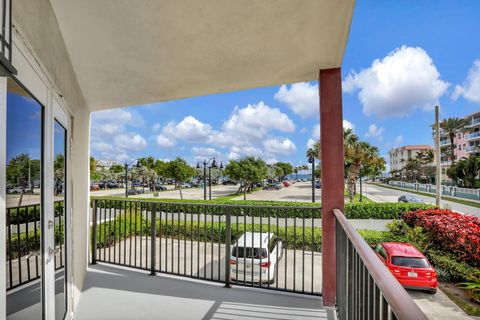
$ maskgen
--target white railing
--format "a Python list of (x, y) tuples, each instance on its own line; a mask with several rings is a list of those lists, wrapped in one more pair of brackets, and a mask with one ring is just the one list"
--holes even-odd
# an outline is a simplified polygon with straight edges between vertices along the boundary
[(475, 118), (477, 119), (472, 119), (471, 122), (467, 123), (466, 127), (469, 127), (474, 126), (478, 124), (480, 124), (480, 118)]
[[(443, 195), (454, 197), (470, 199), (476, 200), (480, 200), (480, 189), (467, 188), (463, 188), (454, 186), (448, 186), (442, 185), (441, 191)], [(436, 186), (431, 184), (426, 184), (414, 183), (399, 181), (392, 181), (394, 180), (388, 182), (389, 185), (402, 188), (409, 190), (414, 189), (418, 191), (426, 192), (431, 193), (436, 193)]]
[(476, 131), (478, 132), (474, 132), (469, 134), (468, 133), (467, 140), (472, 139), (476, 139), (474, 138), (480, 137), (480, 131)]

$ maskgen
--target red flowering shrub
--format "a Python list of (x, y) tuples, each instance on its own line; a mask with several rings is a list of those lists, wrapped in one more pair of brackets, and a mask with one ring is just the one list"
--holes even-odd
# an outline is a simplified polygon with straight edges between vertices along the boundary
[(448, 251), (454, 254), (460, 259), (476, 267), (480, 267), (480, 218), (469, 215), (465, 215), (445, 209), (428, 209), (402, 213), (402, 218), (410, 227), (417, 226), (422, 227), (434, 243), (441, 247), (443, 250)]

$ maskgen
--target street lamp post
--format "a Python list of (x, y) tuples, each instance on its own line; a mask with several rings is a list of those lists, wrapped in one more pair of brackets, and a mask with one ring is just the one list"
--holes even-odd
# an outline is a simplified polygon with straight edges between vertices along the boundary
[(313, 155), (310, 155), (308, 161), (312, 166), (311, 186), (312, 188), (312, 202), (315, 202), (315, 178), (314, 174), (315, 170), (315, 159)]
[(128, 169), (131, 164), (136, 161), (137, 161), (136, 167), (139, 168), (141, 166), (138, 160), (139, 159), (134, 159), (136, 160), (133, 160), (129, 163), (126, 162), (124, 165), (125, 171), (125, 197), (129, 198), (128, 197)]
[(363, 165), (360, 165), (359, 173), (360, 181), (360, 195), (359, 202), (362, 202), (363, 201), (362, 188), (362, 169)]
[[(204, 196), (204, 200), (208, 199), (207, 198), (207, 192), (206, 177), (206, 173), (207, 165), (212, 161), (211, 165), (209, 166), (208, 166), (209, 192), (209, 198), (211, 201), (211, 169), (213, 168), (217, 168), (217, 166), (215, 158), (214, 157), (207, 160), (204, 160), (202, 164), (203, 164), (204, 173), (203, 176)], [(200, 162), (198, 162), (197, 165), (197, 169), (201, 168), (200, 167)], [(223, 169), (223, 164), (222, 162), (220, 168)]]

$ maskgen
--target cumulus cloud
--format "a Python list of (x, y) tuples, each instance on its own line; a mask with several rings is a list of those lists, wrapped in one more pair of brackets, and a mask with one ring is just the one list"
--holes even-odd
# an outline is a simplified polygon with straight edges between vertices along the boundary
[(383, 138), (384, 129), (383, 127), (379, 127), (375, 124), (371, 124), (368, 129), (369, 130), (365, 133), (365, 137), (370, 138), (375, 138), (379, 140), (380, 142)]
[(363, 112), (367, 115), (374, 115), (380, 118), (395, 117), (402, 117), (408, 115), (416, 109), (431, 110), (448, 88), (449, 83), (440, 79), (440, 75), (431, 58), (423, 48), (402, 46), (391, 52), (381, 60), (375, 59), (370, 67), (358, 73), (353, 72), (349, 74), (343, 83), (344, 92), (352, 93), (359, 89), (358, 97), (363, 106)]
[(201, 157), (202, 159), (206, 157), (212, 157), (219, 156), (220, 154), (216, 149), (209, 147), (192, 147), (191, 151), (193, 155)]
[(136, 128), (142, 127), (145, 123), (143, 118), (136, 110), (120, 109), (112, 109), (93, 113), (91, 125), (91, 150), (93, 155), (100, 159), (121, 161), (122, 162), (131, 159), (129, 152), (142, 150), (147, 147), (147, 141), (139, 133), (135, 132)]
[(293, 84), (289, 87), (286, 85), (282, 85), (277, 93), (275, 93), (274, 97), (276, 100), (285, 104), (296, 114), (297, 114), (303, 118), (306, 118), (319, 115), (319, 106), (318, 85), (313, 85), (307, 82), (297, 83)]
[(476, 103), (480, 103), (480, 58), (474, 61), (473, 65), (469, 71), (465, 80), (462, 86), (458, 85), (456, 86), (454, 91), (452, 95), (452, 100), (457, 100), (461, 96), (466, 99)]
[(295, 145), (290, 139), (286, 138), (285, 139), (271, 138), (273, 139), (269, 139), (264, 142), (264, 146), (266, 151), (272, 154), (283, 155), (288, 155), (293, 153), (297, 150)]
[(114, 140), (116, 146), (122, 149), (130, 150), (135, 151), (139, 151), (143, 149), (147, 146), (147, 142), (146, 141), (141, 135), (137, 134), (120, 134), (115, 137)]
[(169, 148), (175, 145), (175, 141), (174, 140), (167, 137), (162, 134), (159, 134), (156, 140), (158, 146), (166, 148)]
[(310, 140), (309, 138), (306, 145), (307, 147), (307, 149), (313, 148), (316, 142), (315, 140), (310, 138)]
[(278, 108), (272, 108), (262, 101), (257, 104), (250, 104), (243, 108), (236, 107), (228, 120), (224, 122), (223, 127), (224, 131), (228, 133), (238, 134), (248, 138), (261, 139), (271, 130), (276, 130), (284, 132), (292, 132), (295, 130), (295, 126), (293, 122), (286, 114), (281, 112)]
[(346, 129), (350, 129), (354, 130), (355, 128), (354, 124), (351, 122), (347, 120), (343, 120), (343, 128)]
[(163, 128), (162, 133), (165, 136), (188, 142), (209, 142), (205, 140), (210, 139), (210, 135), (212, 131), (212, 127), (208, 124), (203, 123), (192, 116), (186, 116), (182, 121), (178, 123), (170, 122), (167, 126)]

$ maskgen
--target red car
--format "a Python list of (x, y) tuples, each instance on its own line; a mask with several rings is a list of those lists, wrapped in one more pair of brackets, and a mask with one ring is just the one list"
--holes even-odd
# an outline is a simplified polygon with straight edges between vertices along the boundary
[(291, 184), (287, 181), (283, 181), (283, 186), (285, 187), (289, 187), (290, 185)]
[(375, 251), (377, 255), (403, 287), (409, 289), (426, 290), (433, 294), (436, 293), (438, 287), (438, 283), (435, 270), (428, 261), (423, 254), (412, 245), (407, 243), (393, 242), (385, 242), (377, 245)]

